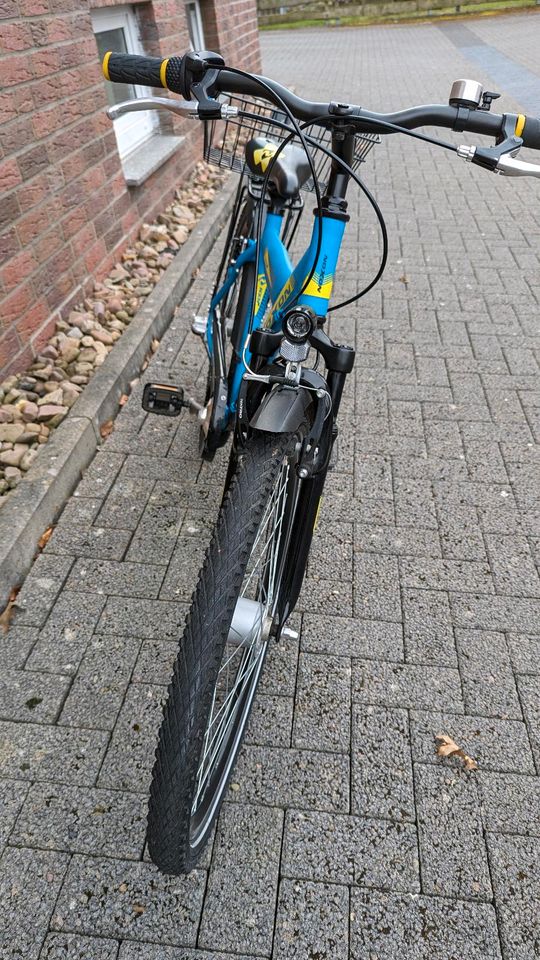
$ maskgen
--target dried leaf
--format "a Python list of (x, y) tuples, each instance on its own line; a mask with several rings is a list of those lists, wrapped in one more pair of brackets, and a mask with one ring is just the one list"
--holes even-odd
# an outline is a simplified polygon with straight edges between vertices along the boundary
[(11, 623), (11, 621), (16, 603), (15, 603), (19, 588), (13, 588), (10, 594), (8, 602), (6, 606), (0, 615), (0, 627), (2, 628), (4, 635), (8, 633)]
[(122, 407), (126, 404), (129, 398), (127, 394), (122, 394), (119, 400), (119, 406)]
[(103, 439), (106, 439), (112, 432), (114, 428), (114, 424), (113, 420), (109, 420), (105, 422), (100, 426), (100, 434)]
[(124, 893), (127, 891), (128, 887), (127, 888), (127, 883), (123, 882), (118, 887), (119, 892)]
[(435, 735), (435, 740), (438, 741), (437, 751), (437, 755), (443, 757), (456, 756), (462, 761), (466, 770), (472, 770), (476, 769), (478, 765), (476, 761), (465, 752), (450, 736), (443, 734)]
[(410, 281), (406, 274), (403, 274), (403, 275), (399, 277), (399, 279), (407, 288), (408, 286)]
[(54, 527), (50, 526), (45, 531), (39, 539), (38, 542), (38, 548), (40, 551), (44, 549), (50, 538), (53, 532)]
[(145, 912), (145, 907), (139, 904), (134, 904), (133, 907), (133, 911), (136, 915), (140, 915)]

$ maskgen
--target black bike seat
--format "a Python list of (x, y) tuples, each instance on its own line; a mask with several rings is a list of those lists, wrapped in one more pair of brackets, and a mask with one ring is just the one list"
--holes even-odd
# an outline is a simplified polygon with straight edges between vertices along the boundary
[[(296, 196), (301, 188), (309, 179), (311, 175), (311, 171), (306, 153), (302, 147), (289, 143), (281, 152), (273, 164), (271, 169), (269, 178), (279, 196), (285, 200)], [(260, 179), (265, 176), (269, 164), (278, 150), (279, 144), (264, 137), (257, 137), (247, 143), (245, 149), (246, 162), (251, 172)]]

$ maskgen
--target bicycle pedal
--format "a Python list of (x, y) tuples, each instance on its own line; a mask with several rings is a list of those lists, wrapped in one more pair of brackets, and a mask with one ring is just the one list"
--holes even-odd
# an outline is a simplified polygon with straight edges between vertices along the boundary
[(195, 315), (194, 314), (193, 319), (191, 326), (191, 329), (194, 334), (203, 338), (205, 337), (207, 328), (208, 321), (208, 317)]
[(175, 417), (179, 415), (183, 407), (190, 407), (192, 402), (184, 400), (184, 392), (182, 388), (174, 385), (147, 383), (144, 388), (142, 400), (142, 406), (145, 411), (153, 414), (170, 417)]

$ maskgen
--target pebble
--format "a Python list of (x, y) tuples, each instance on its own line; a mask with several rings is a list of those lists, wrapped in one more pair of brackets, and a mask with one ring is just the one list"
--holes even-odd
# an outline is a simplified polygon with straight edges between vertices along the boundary
[(69, 312), (69, 316), (56, 322), (56, 331), (26, 371), (11, 375), (0, 383), (0, 507), (34, 461), (40, 446), (46, 443), (51, 431), (62, 421), (95, 371), (105, 360), (113, 345), (129, 325), (145, 298), (153, 289), (211, 200), (224, 179), (221, 170), (210, 170), (202, 163), (195, 171), (191, 181), (177, 191), (173, 201), (153, 224), (143, 224), (139, 232), (139, 239), (126, 251), (105, 280), (94, 284), (93, 294)]

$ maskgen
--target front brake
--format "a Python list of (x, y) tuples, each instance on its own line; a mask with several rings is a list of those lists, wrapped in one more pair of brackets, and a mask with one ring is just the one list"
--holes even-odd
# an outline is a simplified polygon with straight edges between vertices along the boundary
[(460, 145), (457, 150), (458, 156), (483, 168), (504, 176), (529, 176), (540, 177), (540, 165), (516, 159), (517, 154), (523, 145), (523, 141), (521, 137), (513, 135), (493, 147), (479, 147), (464, 145)]

